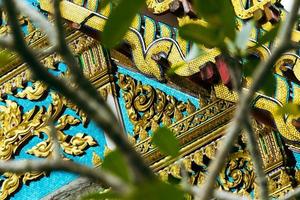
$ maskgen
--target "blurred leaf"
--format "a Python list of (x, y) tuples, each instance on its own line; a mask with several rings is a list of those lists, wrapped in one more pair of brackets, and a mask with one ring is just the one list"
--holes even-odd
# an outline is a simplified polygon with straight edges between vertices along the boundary
[(174, 185), (158, 181), (157, 181), (149, 183), (145, 184), (144, 184), (139, 187), (129, 196), (128, 200), (168, 200), (166, 199), (175, 200), (183, 200), (184, 198), (184, 192), (182, 191)]
[[(195, 9), (196, 7), (196, 12), (202, 17), (207, 20), (208, 19), (214, 20), (212, 19), (214, 18), (212, 17), (217, 16), (218, 19), (216, 20), (219, 20), (219, 18), (217, 15), (222, 12), (222, 8), (219, 3), (219, 0), (213, 0), (215, 1), (209, 0), (195, 0), (197, 1), (193, 1), (194, 5)], [(218, 23), (220, 23), (219, 21)]]
[(5, 51), (1, 51), (3, 52), (0, 52), (0, 67), (2, 67), (6, 65), (12, 61), (10, 53)]
[(229, 53), (230, 51), (231, 55), (237, 55), (238, 51), (236, 46), (235, 43), (230, 40), (225, 40), (226, 46)]
[(286, 114), (291, 115), (296, 115), (300, 114), (300, 109), (299, 105), (291, 103), (286, 103), (288, 104), (283, 105), (283, 107), (279, 107), (277, 111), (276, 112), (277, 115), (282, 115)]
[(171, 130), (165, 127), (159, 127), (155, 132), (153, 136), (152, 141), (157, 147), (161, 152), (172, 156), (174, 157), (178, 155), (180, 147), (179, 148), (179, 143), (177, 139), (173, 133), (172, 134)]
[(188, 53), (186, 57), (186, 61), (190, 61), (200, 56), (201, 55), (205, 54), (205, 51), (203, 49), (199, 48), (197, 44), (193, 43), (191, 49)]
[(273, 96), (275, 92), (276, 81), (274, 76), (272, 72), (270, 70), (269, 73), (268, 72), (266, 76), (265, 74), (264, 80), (261, 87), (261, 92), (262, 90), (264, 94), (268, 96)]
[(175, 71), (180, 68), (186, 63), (184, 62), (180, 62), (180, 63), (176, 65), (171, 68), (168, 69), (166, 73), (167, 73), (168, 76), (172, 76), (175, 75)]
[[(191, 49), (186, 56), (186, 61), (188, 62), (196, 58), (205, 54), (207, 53), (201, 48), (199, 48), (197, 44), (193, 43)], [(167, 74), (168, 76), (172, 76), (174, 75), (176, 70), (180, 68), (187, 63), (185, 62), (181, 62), (177, 64), (171, 68), (168, 69)]]
[(277, 24), (274, 28), (267, 32), (261, 37), (259, 38), (257, 42), (259, 43), (256, 46), (262, 45), (268, 42), (270, 42), (274, 41), (274, 40), (277, 35), (279, 28), (279, 24)]
[(121, 199), (120, 195), (110, 190), (109, 191), (99, 192), (92, 193), (87, 195), (82, 198), (82, 200), (106, 200), (117, 199)]
[(214, 47), (218, 46), (223, 43), (223, 41), (224, 37), (220, 34), (219, 29), (215, 28), (207, 27), (202, 26), (198, 24), (188, 24), (181, 27), (180, 26), (179, 32), (180, 36), (184, 39), (190, 41), (192, 41), (196, 43), (205, 45), (207, 47)]
[(105, 47), (110, 48), (111, 48), (118, 44), (122, 39), (128, 30), (135, 16), (138, 12), (140, 8), (144, 5), (145, 1), (146, 0), (120, 0), (120, 1), (116, 7), (112, 9), (112, 11), (105, 25), (104, 30), (102, 34), (102, 42)]
[(236, 36), (236, 17), (234, 9), (232, 3), (231, 5), (231, 1), (218, 0), (216, 1), (221, 2), (222, 10), (221, 16), (222, 22), (222, 27), (225, 31), (225, 35), (230, 39), (231, 39), (233, 42)]
[(131, 180), (131, 176), (130, 176), (128, 167), (126, 162), (123, 156), (119, 150), (115, 150), (111, 152), (105, 157), (105, 158), (102, 165), (101, 166), (103, 169), (109, 171), (120, 178), (127, 182), (130, 182)]
[(254, 58), (250, 57), (249, 59), (246, 59), (245, 63), (243, 65), (243, 75), (246, 77), (250, 77), (253, 73), (260, 61), (258, 58)]
[(113, 4), (112, 5), (112, 7), (116, 7), (120, 2), (122, 0), (102, 0), (101, 3), (101, 7), (103, 8), (104, 7), (109, 3)]
[(252, 21), (250, 21), (243, 26), (241, 31), (237, 34), (237, 36), (235, 40), (235, 45), (239, 50), (241, 54), (244, 54), (247, 48), (247, 44), (248, 44), (252, 29), (254, 28), (254, 22)]
[(231, 1), (221, 0), (197, 0), (195, 1), (194, 2), (194, 6), (199, 16), (204, 18), (207, 22), (216, 28), (218, 28), (229, 38), (233, 41), (235, 37), (235, 26), (236, 28), (235, 19), (235, 13)]

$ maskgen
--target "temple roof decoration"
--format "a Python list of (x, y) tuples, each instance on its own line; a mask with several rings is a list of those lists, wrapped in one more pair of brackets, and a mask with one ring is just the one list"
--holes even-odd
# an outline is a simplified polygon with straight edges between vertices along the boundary
[[(232, 89), (231, 80), (228, 69), (229, 65), (217, 48), (200, 47), (203, 52), (200, 56), (192, 56), (193, 43), (183, 40), (178, 33), (178, 28), (189, 23), (197, 23), (204, 26), (208, 23), (195, 15), (191, 1), (187, 0), (146, 0), (147, 8), (136, 16), (119, 47), (109, 50), (101, 46), (101, 33), (112, 8), (111, 3), (104, 7), (101, 0), (62, 0), (61, 9), (65, 24), (68, 45), (79, 60), (85, 74), (114, 111), (133, 145), (144, 158), (152, 169), (164, 180), (181, 179), (180, 170), (182, 166), (176, 159), (163, 155), (152, 143), (152, 134), (159, 126), (167, 126), (173, 131), (180, 144), (180, 156), (189, 174), (189, 181), (195, 185), (201, 184), (207, 172), (207, 166), (214, 157), (235, 110), (238, 96)], [(1, 53), (9, 54), (12, 61), (0, 67), (0, 138), (0, 160), (29, 158), (34, 159), (51, 158), (53, 149), (49, 132), (49, 121), (53, 120), (58, 131), (61, 153), (64, 158), (95, 167), (100, 167), (105, 154), (114, 148), (103, 130), (98, 129), (88, 116), (69, 101), (40, 82), (33, 79), (26, 65), (13, 53), (1, 49)], [(289, 102), (300, 103), (300, 74), (299, 51), (293, 51), (283, 55), (274, 65), (274, 74), (276, 81), (276, 93), (272, 96), (266, 96), (260, 92), (256, 93), (253, 105), (253, 125), (263, 161), (264, 169), (268, 176), (271, 197), (278, 198), (300, 184), (300, 133), (299, 116), (283, 116), (276, 114), (277, 107)], [(231, 0), (236, 16), (236, 30), (241, 30), (247, 20), (253, 19), (258, 22), (258, 27), (252, 31), (248, 46), (251, 59), (264, 60), (269, 57), (271, 45), (276, 45), (276, 41), (270, 41), (263, 45), (256, 46), (257, 40), (280, 21), (285, 19), (286, 12), (278, 0), (259, 1), (255, 0)], [(59, 193), (62, 187), (76, 182), (77, 176), (61, 172), (45, 173), (30, 172), (22, 174), (4, 173), (1, 177), (0, 199), (49, 199), (51, 195)], [(255, 175), (249, 153), (245, 148), (246, 140), (243, 134), (238, 140), (218, 178), (217, 186), (225, 190), (242, 194), (255, 198), (259, 189), (254, 181)], [(47, 47), (49, 43), (44, 33), (23, 15), (19, 17), (26, 41), (31, 48)], [(49, 71), (57, 76), (68, 76), (68, 68), (55, 52), (40, 58)], [(51, 21), (53, 9), (51, 0), (27, 0)], [(6, 15), (2, 13), (0, 34), (4, 35), (10, 31), (6, 24)], [(299, 42), (300, 37), (298, 27), (294, 28), (292, 41)], [(244, 91), (251, 85), (251, 79), (243, 77)], [(167, 75), (170, 69), (174, 70), (174, 76)]]

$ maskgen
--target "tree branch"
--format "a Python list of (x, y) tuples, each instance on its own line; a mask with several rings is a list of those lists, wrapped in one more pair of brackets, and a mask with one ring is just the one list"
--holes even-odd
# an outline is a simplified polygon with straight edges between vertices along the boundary
[(137, 153), (128, 141), (119, 124), (116, 124), (115, 116), (106, 103), (100, 96), (98, 93), (93, 96), (88, 92), (90, 88), (82, 87), (72, 87), (68, 80), (51, 75), (35, 56), (35, 55), (27, 46), (24, 40), (23, 35), (18, 22), (17, 16), (17, 12), (14, 5), (16, 1), (12, 0), (4, 0), (5, 5), (11, 28), (14, 41), (14, 49), (28, 65), (35, 77), (43, 81), (70, 100), (87, 114), (97, 125), (99, 127), (103, 129), (119, 148), (127, 159), (135, 168), (132, 170), (135, 172), (137, 181), (142, 181), (156, 178), (154, 174), (144, 162), (140, 155)]
[(57, 33), (54, 28), (52, 24), (40, 13), (37, 10), (33, 9), (32, 8), (26, 1), (15, 1), (15, 4), (18, 10), (22, 13), (28, 16), (40, 29), (41, 30), (46, 33), (49, 39), (51, 45), (56, 46), (58, 45), (56, 38), (57, 38)]
[(280, 198), (280, 200), (291, 200), (298, 199), (299, 196), (300, 198), (300, 188), (297, 188), (293, 191), (291, 191), (286, 194), (283, 198)]
[(241, 123), (239, 122), (244, 122), (245, 118), (245, 113), (249, 113), (249, 107), (254, 94), (260, 86), (265, 74), (272, 68), (276, 61), (280, 56), (283, 53), (289, 48), (290, 40), (293, 27), (297, 18), (297, 13), (300, 4), (300, 0), (295, 0), (292, 10), (288, 16), (286, 21), (283, 26), (280, 30), (279, 35), (280, 44), (276, 47), (267, 61), (262, 61), (258, 66), (254, 73), (253, 77), (253, 82), (250, 88), (246, 94), (240, 94), (240, 101), (233, 120), (232, 124), (229, 128), (227, 132), (220, 148), (217, 153), (215, 158), (210, 165), (208, 171), (208, 175), (204, 184), (202, 188), (202, 193), (201, 199), (205, 200), (210, 199), (213, 195), (213, 190), (215, 181), (220, 171), (224, 165), (228, 154), (231, 148), (233, 143), (237, 137), (241, 130)]
[[(192, 185), (188, 182), (189, 178), (188, 173), (183, 163), (183, 160), (178, 161), (180, 162), (181, 175), (182, 177), (180, 185), (182, 189), (188, 193), (193, 196), (194, 199), (199, 199), (201, 196), (201, 192), (202, 192), (198, 186), (194, 186)], [(229, 192), (223, 190), (215, 189), (213, 194), (215, 198), (216, 198), (219, 200), (248, 200), (248, 198)]]
[(23, 173), (33, 171), (37, 171), (41, 172), (43, 171), (47, 172), (56, 171), (61, 171), (61, 170), (74, 173), (88, 178), (95, 182), (100, 183), (105, 186), (113, 187), (117, 192), (124, 193), (129, 193), (130, 189), (127, 184), (126, 184), (118, 178), (112, 175), (106, 171), (105, 172), (98, 168), (90, 168), (84, 165), (78, 164), (74, 162), (60, 159), (53, 160), (53, 159), (42, 159), (37, 160), (20, 160), (4, 161), (0, 161), (0, 173), (8, 172), (19, 173)]
[[(71, 77), (78, 87), (82, 88), (84, 90), (97, 101), (102, 106), (102, 110), (106, 110), (109, 115), (107, 116), (111, 125), (110, 130), (114, 126), (118, 126), (118, 133), (121, 137), (126, 134), (122, 132), (122, 129), (119, 124), (113, 123), (118, 121), (114, 114), (95, 88), (88, 79), (84, 76), (83, 72), (80, 67), (77, 59), (75, 58), (67, 44), (65, 38), (64, 28), (63, 26), (60, 8), (60, 4), (61, 0), (54, 0), (54, 11), (55, 25), (57, 33), (58, 39), (57, 37), (58, 43), (58, 51), (63, 58), (67, 65), (70, 70)], [(127, 139), (128, 138), (123, 138), (124, 142), (127, 147), (123, 147), (118, 144), (122, 138), (116, 139), (118, 140), (113, 140), (116, 145), (121, 149), (124, 155), (127, 159), (130, 166), (133, 170), (132, 171), (135, 176), (133, 177), (137, 180), (146, 176), (150, 179), (153, 175), (152, 171), (146, 166), (140, 157), (135, 151), (131, 149), (130, 152), (125, 153), (124, 149), (132, 148)], [(110, 131), (108, 131), (108, 135), (110, 135)]]
[(244, 125), (247, 135), (247, 147), (251, 155), (251, 159), (254, 165), (254, 169), (259, 188), (259, 199), (266, 200), (270, 199), (269, 198), (268, 187), (266, 175), (263, 168), (263, 163), (255, 135), (250, 122), (250, 118), (249, 115), (244, 123)]
[(50, 130), (50, 134), (52, 141), (52, 147), (53, 159), (55, 160), (60, 158), (60, 145), (57, 134), (57, 131), (52, 121), (50, 122), (49, 123)]

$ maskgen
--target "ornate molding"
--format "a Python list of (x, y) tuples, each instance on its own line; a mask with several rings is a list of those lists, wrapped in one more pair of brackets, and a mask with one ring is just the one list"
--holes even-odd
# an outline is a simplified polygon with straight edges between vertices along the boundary
[[(239, 193), (245, 195), (250, 195), (250, 193), (254, 191), (255, 187), (255, 177), (252, 163), (249, 154), (245, 148), (245, 144), (241, 143), (237, 143), (227, 160), (226, 164), (219, 174), (219, 177), (216, 182), (216, 187), (222, 188), (224, 190)], [(184, 168), (188, 172), (189, 178), (189, 182), (193, 185), (201, 185), (205, 178), (207, 171), (208, 165), (214, 158), (219, 145), (223, 142), (220, 138), (203, 146), (199, 146), (197, 150), (190, 154), (182, 158), (182, 164), (178, 161), (177, 161), (161, 170), (157, 172), (161, 178), (166, 181), (170, 179), (176, 179), (180, 180), (182, 178), (181, 173), (181, 169)]]
[(122, 94), (130, 121), (134, 125), (133, 132), (133, 140), (137, 141), (141, 141), (147, 139), (150, 133), (155, 131), (161, 125), (165, 126), (169, 126), (174, 123), (182, 119), (186, 116), (192, 114), (196, 109), (194, 105), (189, 101), (186, 103), (179, 101), (171, 95), (168, 95), (158, 89), (156, 89), (149, 85), (144, 85), (140, 82), (138, 82), (132, 78), (122, 74), (118, 74), (118, 84), (121, 90)]
[[(49, 122), (54, 121), (58, 134), (60, 145), (64, 153), (68, 155), (79, 156), (85, 154), (87, 149), (97, 144), (94, 138), (84, 133), (79, 132), (72, 135), (66, 134), (69, 130), (76, 127), (80, 124), (87, 125), (89, 121), (86, 115), (69, 101), (46, 87), (42, 82), (32, 80), (30, 72), (27, 68), (26, 64), (22, 63), (10, 66), (9, 72), (0, 77), (0, 95), (3, 105), (0, 106), (0, 123), (2, 128), (0, 132), (1, 141), (0, 146), (0, 159), (5, 160), (14, 159), (28, 142), (37, 137), (44, 139), (28, 150), (26, 153), (39, 158), (49, 158), (52, 154), (52, 145), (50, 133)], [(91, 38), (79, 32), (74, 32), (67, 37), (71, 48), (81, 61), (85, 74), (93, 83), (97, 87), (104, 98), (109, 94), (115, 92), (112, 76), (101, 46)], [(43, 172), (30, 172), (21, 174), (4, 173), (0, 191), (0, 198), (5, 199), (18, 191), (23, 185), (41, 178), (47, 174)], [(58, 74), (58, 76), (68, 76), (68, 70), (64, 67), (60, 57), (56, 53), (42, 58), (41, 62), (50, 70)], [(46, 98), (51, 98), (49, 105), (37, 106), (25, 108), (19, 101), (21, 99), (32, 102), (41, 102)], [(64, 110), (68, 108), (72, 109), (77, 116), (75, 117), (70, 114), (64, 114)], [(98, 165), (99, 156), (93, 156), (93, 164)], [(43, 37), (36, 39), (37, 43), (44, 41)]]

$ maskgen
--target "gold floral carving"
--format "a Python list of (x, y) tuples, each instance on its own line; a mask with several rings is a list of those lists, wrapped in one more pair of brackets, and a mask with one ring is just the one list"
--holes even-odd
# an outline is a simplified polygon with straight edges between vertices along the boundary
[(156, 14), (160, 14), (165, 12), (169, 10), (169, 7), (170, 3), (174, 0), (146, 0), (146, 2), (148, 9), (152, 11), (152, 12)]
[[(212, 98), (204, 100), (208, 102), (207, 105), (197, 110), (191, 114), (172, 124), (169, 127), (175, 134), (177, 138), (181, 137), (185, 140), (190, 141), (194, 139), (195, 135), (200, 135), (204, 136), (204, 133), (208, 132), (217, 127), (223, 124), (228, 122), (231, 118), (231, 116), (235, 108), (235, 106), (233, 103), (211, 97)], [(154, 150), (151, 141), (151, 137), (146, 139), (136, 144), (136, 149), (141, 153), (145, 154), (150, 152)], [(182, 137), (187, 133), (192, 131), (197, 130), (195, 134), (190, 133), (186, 140)], [(189, 139), (190, 136), (193, 139)]]
[(225, 166), (222, 170), (219, 177), (220, 184), (222, 188), (228, 191), (238, 190), (238, 193), (245, 194), (250, 193), (248, 192), (255, 188), (253, 182), (254, 184), (255, 177), (252, 164), (251, 159), (248, 153), (244, 152), (236, 152), (238, 153), (233, 153), (229, 158), (229, 162), (227, 162)]
[[(50, 133), (49, 121), (55, 121), (56, 123), (55, 127), (57, 130), (58, 138), (61, 148), (66, 154), (75, 155), (82, 155), (88, 147), (96, 145), (95, 139), (83, 133), (78, 133), (73, 136), (66, 134), (65, 131), (71, 127), (83, 122), (83, 120), (67, 114), (63, 114), (64, 108), (71, 104), (55, 92), (49, 91), (45, 85), (37, 81), (32, 84), (32, 86), (28, 86), (16, 94), (16, 97), (35, 101), (40, 99), (46, 95), (51, 95), (52, 101), (48, 108), (35, 106), (35, 107), (25, 112), (22, 111), (22, 108), (16, 101), (6, 100), (4, 105), (0, 107), (0, 123), (1, 127), (0, 132), (0, 160), (7, 160), (12, 159), (23, 146), (34, 137), (46, 138), (26, 152), (37, 157), (47, 158), (52, 156), (52, 143)], [(23, 183), (34, 180), (46, 174), (44, 173), (37, 173), (32, 172), (28, 173), (20, 174), (5, 173), (4, 175), (5, 179), (1, 187), (1, 199), (5, 199), (9, 195), (15, 192), (21, 185)]]
[[(15, 54), (11, 54), (12, 62), (5, 66), (1, 66), (0, 73), (2, 75), (0, 79), (0, 100), (6, 104), (0, 107), (0, 122), (1, 126), (0, 135), (1, 140), (0, 145), (0, 159), (4, 160), (13, 159), (28, 142), (35, 137), (39, 137), (44, 140), (25, 152), (36, 157), (47, 158), (52, 156), (52, 144), (50, 134), (49, 122), (54, 121), (62, 151), (67, 154), (76, 156), (83, 155), (89, 147), (96, 145), (96, 141), (90, 136), (80, 132), (73, 135), (68, 135), (65, 131), (80, 124), (87, 124), (88, 120), (87, 116), (68, 100), (50, 90), (40, 81), (33, 81), (31, 75), (26, 65)], [(78, 57), (83, 68), (85, 75), (92, 81), (95, 86), (100, 88), (100, 93), (107, 95), (111, 93), (114, 89), (110, 83), (112, 79), (108, 73), (108, 68), (102, 47), (93, 39), (77, 31), (71, 30), (67, 28), (67, 41), (72, 50)], [(0, 199), (5, 199), (17, 191), (23, 185), (47, 175), (43, 172), (28, 172), (23, 174), (6, 173), (2, 174), (2, 180), (0, 192)], [(27, 18), (20, 18), (22, 24), (28, 24), (29, 34), (25, 37), (26, 41), (31, 48), (42, 48), (49, 44), (43, 33), (35, 29)], [(47, 96), (51, 96), (51, 102), (48, 107), (40, 106), (36, 106), (26, 111), (16, 100), (8, 100), (7, 96), (13, 96), (19, 99), (29, 100), (33, 102), (42, 100)], [(41, 62), (49, 69), (58, 72), (58, 64), (63, 62), (58, 54), (53, 54), (41, 59)], [(74, 110), (79, 115), (76, 117), (63, 113), (66, 108)], [(0, 29), (0, 34), (9, 31), (5, 25)], [(94, 165), (98, 162), (100, 158), (98, 155), (93, 157)], [(60, 76), (68, 76), (68, 71), (65, 73), (61, 73)], [(32, 85), (27, 84), (31, 81)]]
[(156, 89), (149, 85), (144, 85), (140, 82), (135, 81), (134, 79), (128, 76), (119, 73), (119, 83), (125, 103), (129, 118), (131, 122), (134, 126), (134, 136), (135, 140), (143, 140), (149, 137), (149, 131), (155, 131), (161, 124), (165, 126), (170, 126), (171, 124), (184, 118), (185, 117), (184, 113), (186, 110), (187, 114), (192, 114), (196, 109), (194, 105), (189, 101), (186, 103), (177, 100), (172, 96), (166, 94), (160, 90)]
[[(246, 195), (250, 195), (250, 194), (254, 189), (255, 177), (253, 168), (251, 160), (248, 152), (244, 149), (244, 145), (237, 144), (236, 147), (238, 147), (235, 151), (230, 154), (224, 168), (221, 171), (219, 175), (218, 181), (216, 181), (216, 187), (220, 187), (225, 190), (234, 192)], [(182, 178), (181, 173), (181, 169), (184, 168), (188, 172), (189, 176), (189, 182), (194, 185), (202, 185), (206, 175), (209, 162), (214, 158), (216, 151), (221, 140), (217, 140), (202, 147), (199, 147), (200, 149), (186, 156), (182, 160), (182, 165), (179, 161), (172, 164), (158, 172), (159, 175), (163, 180), (167, 181), (173, 178), (180, 180)]]
[[(178, 63), (183, 63), (181, 67), (173, 71), (180, 76), (190, 76), (198, 72), (203, 65), (208, 62), (215, 62), (215, 58), (220, 55), (220, 51), (216, 48), (210, 49), (202, 48), (206, 53), (192, 60), (187, 61), (186, 57), (189, 43), (176, 36), (173, 38), (170, 30), (177, 31), (171, 27), (166, 28), (167, 24), (161, 27), (161, 23), (151, 22), (144, 16), (140, 15), (136, 15), (130, 29), (124, 37), (124, 41), (130, 45), (132, 52), (132, 57), (136, 67), (142, 72), (150, 76), (155, 77), (160, 80), (164, 79), (163, 75), (164, 73), (158, 63), (152, 57), (156, 55), (165, 54), (171, 68), (175, 68)], [(75, 4), (71, 1), (64, 0), (61, 5), (62, 11), (62, 16), (67, 20), (83, 25), (85, 25), (95, 30), (102, 31), (106, 22), (107, 12), (101, 11), (104, 10), (111, 10), (109, 5), (101, 10), (91, 10), (86, 4)], [(255, 12), (261, 12), (265, 6), (274, 4), (276, 0), (267, 0), (263, 1), (251, 0), (252, 4), (249, 8), (245, 9), (244, 3), (239, 0), (231, 0), (237, 16), (240, 18), (247, 19), (253, 18)], [(168, 10), (171, 0), (147, 0), (148, 7), (158, 13)], [(40, 0), (41, 9), (53, 14), (53, 10), (50, 2), (46, 0)], [(255, 41), (259, 36), (256, 30), (251, 35), (253, 41), (249, 41), (249, 47), (256, 45)], [(293, 29), (293, 41), (298, 41), (299, 35), (300, 37), (299, 31)], [(269, 30), (272, 26), (271, 22), (267, 22), (263, 29)], [(241, 29), (244, 24), (237, 19), (238, 28)], [(262, 48), (261, 46), (254, 51), (260, 52)], [(96, 16), (93, 11), (98, 12)], [(142, 22), (146, 22), (145, 24), (141, 26)], [(265, 57), (269, 57), (268, 53)], [(144, 26), (144, 29), (139, 28)], [(157, 34), (159, 29), (160, 34)]]
[(294, 182), (293, 178), (289, 175), (290, 171), (289, 169), (285, 168), (280, 168), (280, 169), (270, 174), (268, 179), (270, 196), (273, 198), (278, 199), (279, 197), (283, 197), (283, 195), (287, 193), (293, 189), (293, 182)]

